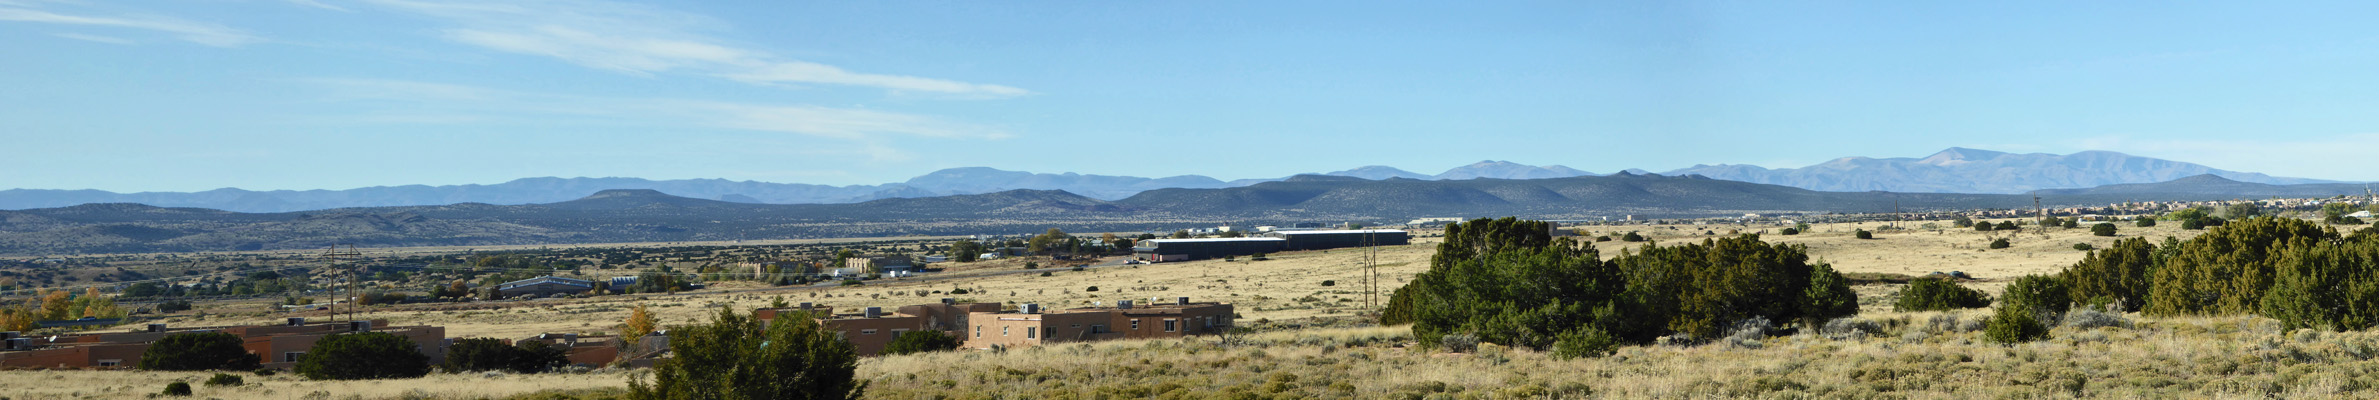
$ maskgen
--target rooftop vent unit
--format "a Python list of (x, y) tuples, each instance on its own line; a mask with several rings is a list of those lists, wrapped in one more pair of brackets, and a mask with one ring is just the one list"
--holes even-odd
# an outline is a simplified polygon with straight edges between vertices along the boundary
[(286, 326), (295, 327), (304, 326), (306, 322), (306, 318), (301, 317), (286, 318)]
[(0, 340), (0, 350), (7, 350), (11, 351), (22, 350), (30, 350), (30, 338), (8, 338), (10, 339)]
[(805, 311), (813, 309), (813, 303), (807, 302), (803, 302), (798, 304), (800, 310), (804, 310)]
[(953, 305), (957, 302), (955, 298), (942, 298), (941, 303), (945, 305)]
[(1190, 304), (1190, 298), (1185, 296), (1180, 297), (1176, 297), (1176, 305), (1186, 305)]
[(0, 340), (14, 339), (20, 337), (20, 333), (15, 331), (0, 331)]
[(1134, 303), (1130, 300), (1121, 300), (1117, 302), (1117, 309), (1132, 309)]
[(881, 317), (881, 307), (868, 307), (865, 309), (864, 316), (867, 318), (877, 318)]
[(1040, 305), (1036, 303), (1026, 303), (1019, 306), (1019, 311), (1024, 314), (1040, 314), (1041, 312)]
[(145, 332), (156, 333), (161, 333), (167, 331), (167, 324), (147, 324)]

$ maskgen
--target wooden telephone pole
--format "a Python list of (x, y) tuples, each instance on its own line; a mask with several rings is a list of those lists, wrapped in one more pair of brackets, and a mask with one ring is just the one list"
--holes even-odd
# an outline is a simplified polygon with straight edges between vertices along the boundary
[[(327, 261), (331, 267), (338, 268), (340, 262), (358, 260), (362, 255), (353, 244), (334, 244), (320, 256)], [(356, 310), (362, 300), (356, 285), (359, 278), (359, 270), (348, 270), (349, 276), (347, 280), (348, 316), (351, 321), (355, 318)], [(333, 321), (337, 320), (337, 305), (334, 299), (331, 316)]]

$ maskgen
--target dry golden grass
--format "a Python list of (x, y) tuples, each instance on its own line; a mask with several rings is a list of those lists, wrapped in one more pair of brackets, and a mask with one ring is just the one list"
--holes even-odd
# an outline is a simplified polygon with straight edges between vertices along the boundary
[[(1043, 268), (1017, 274), (934, 281), (913, 278), (875, 280), (859, 286), (815, 288), (792, 287), (772, 288), (749, 282), (722, 282), (705, 290), (673, 295), (639, 295), (478, 303), (508, 307), (494, 310), (400, 311), (366, 308), (360, 319), (386, 319), (397, 325), (437, 325), (447, 327), (449, 336), (516, 338), (542, 333), (607, 333), (615, 331), (633, 304), (648, 304), (665, 326), (705, 321), (722, 304), (742, 310), (766, 306), (779, 294), (789, 303), (814, 302), (847, 311), (872, 306), (891, 308), (955, 298), (1014, 304), (1038, 303), (1053, 307), (1072, 307), (1156, 298), (1166, 302), (1183, 295), (1198, 301), (1219, 301), (1233, 304), (1246, 321), (1354, 315), (1364, 310), (1358, 250), (1341, 250), (1288, 252), (1272, 255), (1268, 261), (1236, 261), (1211, 260), (1085, 269)], [(1380, 300), (1425, 268), (1436, 243), (1423, 238), (1410, 245), (1380, 247)], [(240, 314), (199, 319), (182, 317), (166, 322), (178, 325), (274, 324), (282, 315), (256, 313), (264, 304), (220, 306), (219, 310)], [(1023, 271), (1024, 260), (1011, 259), (951, 265), (952, 274), (977, 274), (996, 271)], [(957, 288), (969, 290), (968, 294), (947, 294)]]
[(1448, 354), (1398, 346), (1411, 338), (1400, 328), (1321, 329), (1263, 335), (1252, 346), (1224, 347), (1209, 339), (1073, 344), (1000, 353), (970, 352), (881, 358), (862, 361), (861, 376), (873, 380), (871, 398), (1902, 398), (2360, 398), (2378, 386), (2379, 333), (2282, 332), (2269, 320), (2226, 318), (2150, 320), (2132, 327), (2058, 328), (2049, 341), (2008, 346), (1982, 342), (1980, 332), (1959, 330), (1986, 313), (1970, 311), (1953, 313), (1881, 314), (1863, 317), (1887, 327), (1880, 334), (1859, 338), (1831, 338), (1815, 333), (1769, 338), (1745, 346), (1725, 345), (1627, 347), (1611, 357), (1561, 360), (1540, 353), (1489, 345), (1472, 354)]

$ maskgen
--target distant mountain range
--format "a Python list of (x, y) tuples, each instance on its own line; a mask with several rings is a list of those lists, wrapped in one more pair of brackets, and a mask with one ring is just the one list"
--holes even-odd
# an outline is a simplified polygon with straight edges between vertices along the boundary
[[(1098, 199), (1115, 200), (1159, 188), (1214, 188), (1237, 187), (1284, 179), (1247, 179), (1228, 182), (1197, 175), (1151, 178), (1099, 175), (1034, 173), (979, 167), (942, 169), (898, 183), (838, 186), (710, 179), (652, 180), (633, 178), (528, 178), (497, 184), (379, 186), (344, 190), (292, 190), (254, 191), (230, 188), (196, 192), (158, 192), (118, 193), (96, 190), (0, 189), (0, 210), (60, 207), (97, 203), (135, 203), (166, 207), (191, 207), (246, 212), (283, 212), (347, 208), (480, 203), (513, 205), (561, 202), (609, 189), (651, 189), (688, 197), (734, 202), (776, 204), (840, 204), (891, 198), (909, 198), (988, 193), (1019, 189), (1062, 190)], [(1592, 175), (1562, 166), (1537, 167), (1501, 161), (1487, 161), (1451, 169), (1436, 176), (1421, 175), (1381, 165), (1336, 173), (1375, 179), (1394, 177), (1425, 179), (1528, 179)]]
[(2209, 174), (2243, 182), (2277, 184), (2335, 183), (2321, 180), (2275, 177), (2258, 173), (2227, 171), (2190, 163), (2132, 156), (2109, 151), (2085, 151), (2067, 155), (2042, 154), (2019, 154), (1960, 148), (1951, 148), (1923, 158), (1884, 158), (1848, 157), (1802, 168), (1769, 169), (1750, 165), (1702, 165), (1670, 171), (1666, 175), (1700, 175), (1718, 179), (1782, 185), (1822, 191), (1879, 191), (1949, 193), (2018, 193), (2046, 189), (2088, 188), (2116, 184), (2165, 182), (2186, 177)]
[[(1011, 190), (980, 194), (884, 199), (839, 204), (759, 204), (681, 197), (650, 189), (615, 189), (568, 201), (521, 205), (474, 203), (428, 206), (349, 208), (301, 212), (249, 213), (115, 203), (0, 212), (0, 255), (310, 249), (341, 243), (373, 247), (442, 245), (457, 246), (1032, 233), (1054, 227), (1074, 232), (1166, 231), (1194, 226), (1353, 221), (1391, 223), (1422, 217), (1518, 217), (1542, 219), (1653, 218), (1727, 216), (1749, 213), (1867, 212), (2031, 207), (2032, 195), (1869, 192), (1833, 192), (1688, 176), (1666, 176), (1619, 172), (1611, 175), (1540, 179), (1380, 180), (1328, 175), (1303, 175), (1240, 187), (1199, 189), (1159, 188), (1110, 202), (1059, 190)], [(2153, 184), (2115, 185), (2089, 190), (2039, 190), (2049, 205), (2093, 205), (2130, 201), (2361, 194), (2358, 184), (2274, 185), (2239, 182), (2209, 175)]]
[[(136, 203), (167, 207), (189, 207), (261, 213), (351, 208), (482, 203), (504, 205), (539, 204), (567, 201), (609, 189), (651, 189), (680, 196), (729, 202), (767, 204), (844, 204), (886, 199), (992, 193), (1018, 189), (1059, 190), (1099, 200), (1120, 200), (1156, 189), (1213, 189), (1243, 187), (1290, 178), (1224, 180), (1198, 175), (1152, 178), (1068, 173), (1050, 174), (973, 167), (944, 169), (896, 183), (838, 186), (711, 179), (651, 180), (632, 178), (526, 178), (493, 185), (383, 186), (343, 190), (253, 191), (230, 188), (191, 193), (171, 192), (117, 193), (93, 190), (0, 189), (0, 210), (61, 207), (95, 203)], [(1843, 158), (1807, 167), (1775, 169), (1746, 165), (1701, 165), (1662, 173), (1669, 176), (1701, 176), (1723, 180), (1781, 185), (1820, 191), (1879, 191), (1925, 193), (1981, 193), (2012, 194), (2049, 189), (2091, 188), (2106, 185), (2163, 182), (2198, 175), (2214, 175), (2241, 182), (2284, 185), (2334, 182), (2213, 169), (2202, 165), (2091, 150), (2069, 155), (2006, 153), (1953, 147), (1925, 158)], [(1484, 179), (1517, 180), (1582, 177), (1596, 174), (1559, 165), (1537, 166), (1490, 160), (1453, 168), (1433, 176), (1377, 165), (1315, 175), (1366, 179), (1461, 180)], [(1626, 173), (1645, 176), (1645, 170), (1629, 169)]]

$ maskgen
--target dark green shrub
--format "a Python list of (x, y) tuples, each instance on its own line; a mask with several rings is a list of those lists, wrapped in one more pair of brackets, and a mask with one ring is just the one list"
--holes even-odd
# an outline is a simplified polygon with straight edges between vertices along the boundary
[(1612, 336), (1600, 329), (1594, 328), (1585, 328), (1565, 333), (1557, 338), (1552, 356), (1558, 359), (1571, 359), (1583, 357), (1591, 358), (1600, 357), (1611, 354), (1622, 344), (1618, 338)]
[(253, 370), (259, 367), (260, 361), (256, 355), (248, 353), (244, 346), (244, 340), (233, 334), (218, 332), (199, 332), (168, 335), (154, 342), (143, 354), (139, 363), (140, 369), (179, 371), (202, 370)]
[(173, 300), (160, 303), (157, 307), (158, 313), (171, 313), (190, 310), (193, 306), (190, 302), (182, 300)]
[(2014, 221), (2002, 221), (1995, 226), (1993, 230), (2019, 230), (2018, 226), (2016, 225)]
[(2111, 223), (2100, 223), (2092, 225), (2091, 230), (2092, 234), (2096, 236), (2115, 236), (2117, 233), (2117, 227)]
[(1910, 281), (1909, 286), (1901, 291), (1894, 305), (1895, 311), (1936, 311), (1969, 308), (1979, 308), (1988, 306), (1992, 300), (1988, 295), (1980, 291), (1964, 287), (1944, 279), (1915, 279)]
[(881, 354), (894, 355), (955, 350), (960, 346), (960, 339), (936, 330), (921, 330), (904, 332), (887, 345)]
[(1328, 287), (1335, 286), (1335, 280), (1325, 280), (1321, 282), (1321, 286)]
[(2259, 308), (2262, 315), (2280, 320), (2288, 329), (2318, 328), (2343, 331), (2369, 329), (2379, 322), (2379, 309), (2372, 306), (2379, 303), (2379, 236), (2359, 233), (2343, 241), (2325, 241), (2313, 246), (2295, 248), (2275, 265), (2274, 283), (2264, 295)]
[(166, 396), (190, 396), (192, 393), (192, 387), (186, 382), (175, 381), (168, 384), (160, 394)]
[(464, 338), (455, 340), (448, 350), (445, 360), (440, 367), (449, 372), (482, 371), (508, 368), (516, 354), (517, 349), (500, 339), (488, 338)]
[(709, 323), (670, 328), (668, 337), (675, 357), (664, 359), (652, 368), (653, 381), (648, 385), (639, 374), (629, 380), (629, 399), (856, 399), (862, 396), (866, 382), (854, 379), (858, 357), (849, 343), (809, 318), (778, 319), (765, 326), (754, 317), (723, 308)]
[(1622, 236), (1621, 240), (1628, 242), (1642, 242), (1647, 240), (1645, 237), (1636, 232), (1629, 232)]
[(1086, 292), (1096, 292), (1100, 289), (1096, 286), (1090, 286), (1085, 289)]
[(540, 373), (569, 365), (567, 357), (568, 348), (540, 340), (522, 340), (514, 346), (513, 356), (505, 369), (518, 373)]
[(2135, 219), (2135, 227), (2154, 227), (2157, 223), (2155, 218), (2149, 217), (2143, 217)]
[(1801, 232), (1795, 228), (1786, 227), (1782, 229), (1779, 233), (1782, 235), (1797, 235)]
[(1990, 223), (1986, 222), (1981, 222), (1973, 225), (1973, 230), (1980, 232), (1986, 232), (1995, 230), (1996, 226)]
[(1966, 216), (1960, 216), (1953, 220), (1953, 225), (1958, 228), (1969, 228), (1975, 225), (1975, 221)]
[(2181, 229), (2194, 230), (2204, 229), (2205, 225), (2202, 220), (2196, 219), (2192, 219), (2190, 220), (2182, 220)]
[(413, 378), (426, 375), (430, 369), (427, 356), (421, 353), (416, 343), (402, 336), (381, 332), (366, 332), (328, 335), (318, 340), (313, 348), (302, 356), (294, 368), (296, 373), (315, 380), (339, 380)]
[(2096, 249), (2094, 246), (2088, 243), (2077, 243), (2072, 246), (2074, 250), (2084, 251), (2088, 251)]
[(207, 386), (239, 386), (244, 384), (243, 378), (235, 375), (221, 373), (217, 373), (203, 383)]
[(1997, 238), (1988, 244), (1988, 249), (2003, 249), (2011, 247), (2011, 243), (2005, 238)]
[(2261, 306), (2264, 292), (2272, 287), (2279, 263), (2289, 249), (2306, 248), (2339, 238), (2335, 231), (2315, 223), (2296, 219), (2263, 217), (2239, 221), (2211, 229), (2182, 245), (2153, 270), (2153, 292), (2142, 312), (2158, 316), (2193, 315), (2229, 315), (2255, 313)]
[(1598, 236), (1593, 239), (1597, 242), (1607, 242), (1615, 240), (1609, 236), (1605, 235), (1603, 236)]
[(2064, 219), (2060, 221), (2059, 227), (2063, 228), (2077, 228), (2079, 223), (2078, 219)]
[(2082, 260), (2059, 274), (2061, 279), (2069, 285), (2070, 296), (2075, 299), (2093, 299), (2092, 303), (2106, 302), (2125, 312), (2135, 311), (2146, 304), (2150, 286), (2148, 272), (2156, 261), (2156, 246), (2141, 238), (2131, 238), (2117, 241), (2105, 249), (2093, 251)]
[(1857, 293), (1849, 287), (1849, 280), (1838, 273), (1827, 264), (1820, 263), (1813, 266), (1810, 276), (1811, 281), (1804, 294), (1801, 307), (1804, 313), (1802, 320), (1804, 328), (1821, 326), (1827, 321), (1856, 315), (1859, 307)]
[(2022, 343), (2044, 339), (2048, 336), (2048, 328), (2030, 308), (2018, 306), (2000, 306), (1985, 326), (1985, 338), (1993, 342), (2008, 344)]
[(1873, 239), (1873, 234), (1869, 231), (1862, 229), (1855, 231), (1854, 236), (1858, 239)]
[(2057, 318), (2070, 309), (2073, 301), (2067, 283), (2053, 276), (2028, 275), (2019, 278), (2009, 284), (1998, 300), (2002, 307), (2023, 307), (2032, 309), (2043, 318), (2050, 319)]

